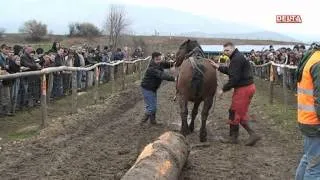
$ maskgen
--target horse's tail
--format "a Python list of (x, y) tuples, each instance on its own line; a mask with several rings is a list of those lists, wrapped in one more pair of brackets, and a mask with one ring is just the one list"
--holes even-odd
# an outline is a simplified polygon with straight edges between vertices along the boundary
[(190, 61), (192, 65), (193, 69), (192, 74), (191, 86), (193, 94), (195, 97), (199, 97), (201, 95), (203, 88), (202, 90), (204, 79), (204, 72), (205, 68), (203, 64), (200, 62), (201, 63), (197, 63), (193, 60), (195, 59), (191, 59)]

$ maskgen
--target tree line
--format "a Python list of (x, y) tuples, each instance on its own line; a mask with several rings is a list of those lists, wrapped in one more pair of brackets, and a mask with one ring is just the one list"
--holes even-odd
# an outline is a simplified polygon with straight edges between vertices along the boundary
[[(109, 40), (109, 44), (113, 47), (117, 47), (121, 38), (120, 38), (129, 26), (129, 20), (126, 12), (124, 6), (114, 5), (110, 5), (106, 18), (103, 29), (100, 29), (95, 25), (89, 22), (76, 22), (70, 23), (68, 27), (69, 31), (68, 35), (71, 37), (94, 37), (101, 36), (105, 33)], [(48, 30), (47, 25), (34, 19), (25, 22), (18, 31), (27, 35), (27, 39), (34, 41), (39, 41), (43, 39), (48, 34)], [(0, 39), (4, 35), (5, 29), (0, 27)]]

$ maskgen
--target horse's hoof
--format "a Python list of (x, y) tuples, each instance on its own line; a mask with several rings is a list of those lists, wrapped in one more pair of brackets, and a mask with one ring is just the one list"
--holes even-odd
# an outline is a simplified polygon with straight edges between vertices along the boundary
[(207, 134), (206, 130), (200, 130), (200, 142), (206, 142), (207, 140)]
[(194, 132), (194, 125), (189, 125), (189, 129), (191, 133)]
[(185, 137), (191, 133), (189, 130), (190, 129), (186, 130), (181, 130), (180, 132), (184, 137), (185, 135)]
[(207, 137), (205, 135), (204, 137), (200, 136), (200, 142), (206, 142), (207, 141)]

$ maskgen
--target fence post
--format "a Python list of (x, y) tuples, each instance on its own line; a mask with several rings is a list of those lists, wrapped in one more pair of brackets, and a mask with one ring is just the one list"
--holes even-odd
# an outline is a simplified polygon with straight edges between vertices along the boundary
[(111, 86), (111, 92), (114, 93), (115, 89), (115, 78), (114, 71), (115, 73), (114, 69), (114, 65), (112, 65), (110, 69), (110, 76), (111, 84), (112, 88)]
[(125, 61), (123, 61), (122, 66), (122, 74), (121, 72), (122, 78), (122, 90), (126, 89), (125, 88), (125, 65), (126, 65)]
[(274, 75), (273, 66), (274, 65), (270, 64), (270, 70), (269, 85), (269, 103), (272, 104), (273, 104), (273, 91), (274, 79)]
[(141, 81), (143, 77), (142, 76), (142, 61), (140, 59), (139, 64), (139, 78)]
[(73, 71), (72, 74), (72, 113), (76, 113), (77, 111), (77, 75), (78, 71)]
[(47, 99), (46, 94), (47, 94), (46, 90), (47, 92), (46, 78), (46, 74), (43, 74), (41, 80), (41, 103), (42, 119), (41, 128), (43, 128), (47, 127)]
[(287, 84), (287, 69), (284, 65), (283, 70), (283, 91), (284, 103), (285, 109), (284, 107), (285, 112), (287, 111), (288, 101), (287, 87), (286, 82)]
[(96, 104), (98, 100), (98, 91), (99, 77), (100, 71), (99, 73), (99, 69), (98, 65), (95, 69), (94, 74), (95, 72), (95, 79), (94, 83), (95, 81), (94, 88), (95, 86), (94, 90), (95, 88), (94, 97), (94, 103)]
[(47, 92), (48, 90), (47, 97), (47, 103), (51, 102), (50, 101), (50, 98), (52, 93), (53, 83), (53, 73), (50, 73), (48, 77), (48, 88)]

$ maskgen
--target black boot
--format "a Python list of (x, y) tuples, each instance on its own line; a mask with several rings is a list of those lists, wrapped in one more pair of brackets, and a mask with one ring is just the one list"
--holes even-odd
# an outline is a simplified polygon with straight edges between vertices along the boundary
[(254, 131), (255, 130), (252, 130), (248, 123), (249, 122), (241, 122), (242, 127), (247, 131), (250, 136), (245, 145), (248, 146), (254, 146), (261, 138), (261, 137), (257, 135)]
[(150, 114), (146, 113), (145, 113), (140, 123), (140, 125), (142, 125), (147, 122), (150, 117)]
[(156, 113), (152, 113), (150, 116), (150, 122), (152, 125), (156, 125), (157, 124), (156, 119)]
[(229, 137), (226, 137), (219, 140), (223, 143), (233, 144), (237, 144), (238, 143), (239, 131), (239, 125), (231, 125), (230, 123), (230, 132)]
[(10, 111), (10, 110), (9, 106), (3, 106), (3, 112), (2, 110), (3, 114), (3, 115), (8, 116), (13, 116), (13, 115)]

